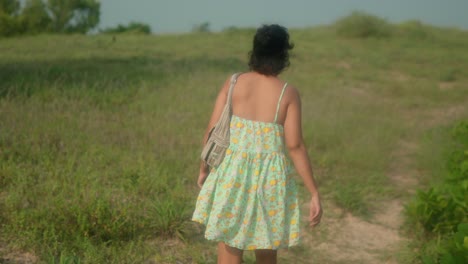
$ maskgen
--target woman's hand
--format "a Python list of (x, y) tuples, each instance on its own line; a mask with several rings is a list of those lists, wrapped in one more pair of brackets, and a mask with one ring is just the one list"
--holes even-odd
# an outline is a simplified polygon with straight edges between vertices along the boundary
[(317, 197), (312, 197), (310, 204), (309, 219), (310, 225), (311, 227), (316, 226), (320, 223), (322, 214), (323, 212), (321, 206), (320, 199), (316, 196)]
[(209, 173), (204, 171), (202, 172), (200, 172), (198, 178), (197, 183), (200, 188), (202, 188), (203, 185)]

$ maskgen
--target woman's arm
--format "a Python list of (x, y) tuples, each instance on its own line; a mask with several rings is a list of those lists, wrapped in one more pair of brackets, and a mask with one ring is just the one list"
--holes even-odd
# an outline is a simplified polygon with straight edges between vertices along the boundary
[[(203, 145), (206, 144), (208, 137), (209, 133), (218, 121), (221, 115), (227, 100), (227, 97), (230, 84), (230, 78), (228, 78), (223, 85), (218, 94), (210, 120), (204, 134), (203, 141)], [(200, 169), (198, 181), (198, 184), (201, 188), (209, 172), (208, 167), (204, 161), (201, 161), (200, 165)]]
[(309, 220), (312, 226), (317, 225), (320, 221), (322, 211), (320, 201), (320, 197), (314, 177), (310, 161), (302, 135), (302, 125), (301, 100), (298, 92), (294, 87), (289, 87), (288, 92), (289, 104), (288, 104), (286, 117), (284, 125), (286, 147), (287, 147), (291, 158), (298, 173), (301, 177), (312, 198), (311, 200)]

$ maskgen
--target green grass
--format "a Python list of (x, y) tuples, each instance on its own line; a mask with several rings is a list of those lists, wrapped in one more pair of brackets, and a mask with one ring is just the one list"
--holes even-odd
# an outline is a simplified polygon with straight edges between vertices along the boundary
[[(1, 236), (11, 249), (32, 252), (46, 263), (129, 263), (151, 261), (158, 263), (214, 263), (215, 245), (204, 241), (200, 232), (188, 223), (197, 195), (196, 179), (201, 138), (219, 87), (231, 73), (245, 70), (253, 31), (238, 29), (221, 33), (149, 36), (118, 35), (115, 42), (110, 35), (42, 36), (0, 39), (0, 204)], [(409, 35), (403, 34), (384, 39), (338, 39), (332, 27), (291, 30), (291, 37), (296, 45), (291, 60), (292, 66), (281, 76), (300, 90), (303, 102), (304, 133), (324, 199), (331, 200), (347, 211), (363, 217), (371, 217), (383, 201), (399, 196), (402, 192), (389, 181), (387, 173), (392, 152), (401, 140), (418, 138), (423, 129), (415, 126), (413, 119), (432, 109), (439, 109), (466, 102), (467, 65), (468, 57), (466, 32), (428, 28), (431, 37), (414, 39)], [(443, 90), (438, 88), (439, 82), (451, 82), (453, 89)], [(296, 254), (306, 254), (307, 250), (299, 248)]]

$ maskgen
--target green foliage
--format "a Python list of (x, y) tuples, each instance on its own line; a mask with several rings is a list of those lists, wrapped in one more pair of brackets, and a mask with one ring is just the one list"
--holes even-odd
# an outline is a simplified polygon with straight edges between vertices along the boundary
[(409, 217), (421, 225), (425, 232), (429, 234), (446, 234), (452, 232), (454, 232), (458, 224), (464, 221), (468, 221), (466, 213), (468, 210), (466, 193), (468, 193), (468, 185), (465, 183), (457, 183), (457, 185), (451, 186), (446, 186), (443, 188), (431, 188), (427, 191), (419, 191), (417, 197), (417, 201), (408, 208)]
[(464, 222), (466, 223), (461, 223), (457, 226), (457, 230), (452, 237), (448, 239), (446, 246), (442, 248), (441, 255), (441, 259), (440, 264), (449, 264), (466, 263), (468, 260), (468, 223)]
[(362, 12), (355, 11), (350, 15), (346, 17), (342, 18), (335, 22), (336, 30), (337, 34), (341, 36), (353, 38), (385, 37), (389, 37), (392, 33), (392, 26), (385, 20), (376, 16), (372, 15)]
[(51, 24), (51, 28), (53, 32), (64, 33), (76, 32), (81, 33), (85, 33), (99, 24), (100, 10), (100, 3), (95, 0), (47, 0), (47, 9), (51, 14), (52, 23)]
[(22, 24), (18, 17), (9, 15), (0, 11), (0, 37), (3, 36), (7, 37), (16, 35), (21, 33), (25, 31)]
[(96, 27), (99, 22), (100, 12), (100, 5), (99, 1), (93, 0), (49, 0), (45, 2), (41, 0), (27, 0), (23, 9), (19, 11), (19, 4), (15, 5), (16, 1), (6, 1), (0, 2), (0, 30), (0, 36), (10, 36), (28, 33), (52, 32), (57, 33), (85, 33)]
[[(468, 213), (468, 121), (461, 121), (452, 129), (452, 138), (455, 143), (454, 148), (447, 158), (447, 175), (443, 180), (442, 184), (430, 188), (426, 191), (418, 191), (417, 197), (406, 207), (406, 213), (408, 221), (412, 226), (421, 229), (426, 240), (421, 247), (420, 257), (423, 263), (439, 263), (438, 260), (442, 263), (465, 263), (468, 259)], [(431, 240), (444, 241), (434, 246), (428, 246), (434, 244)], [(435, 247), (435, 250), (429, 250), (430, 247)]]
[(122, 33), (127, 33), (146, 34), (150, 34), (151, 32), (151, 27), (147, 24), (136, 22), (132, 22), (127, 25), (123, 25), (119, 24), (119, 25), (113, 28), (108, 28), (101, 31), (101, 33), (107, 33), (111, 34)]
[(32, 33), (44, 32), (50, 30), (50, 25), (52, 20), (46, 10), (46, 6), (42, 0), (27, 0), (25, 6), (21, 13), (21, 18), (27, 32)]
[(8, 15), (12, 15), (16, 14), (19, 10), (20, 6), (20, 2), (17, 0), (0, 0), (0, 14), (3, 13), (7, 14)]

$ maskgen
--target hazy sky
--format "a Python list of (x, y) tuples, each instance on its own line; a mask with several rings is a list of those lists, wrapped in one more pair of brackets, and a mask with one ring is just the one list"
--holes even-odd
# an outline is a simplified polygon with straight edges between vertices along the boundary
[(229, 26), (248, 27), (256, 27), (264, 23), (279, 23), (287, 27), (304, 27), (330, 23), (354, 10), (366, 11), (394, 22), (416, 19), (432, 24), (442, 26), (451, 26), (468, 29), (468, 0), (287, 0), (152, 0), (101, 0), (101, 21), (100, 28), (115, 26), (120, 23), (125, 24), (135, 21), (149, 24), (154, 32), (158, 33), (179, 32), (189, 32), (194, 25), (209, 22), (211, 29), (217, 31)]

